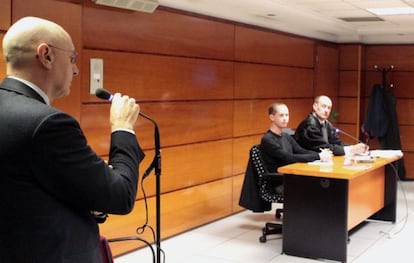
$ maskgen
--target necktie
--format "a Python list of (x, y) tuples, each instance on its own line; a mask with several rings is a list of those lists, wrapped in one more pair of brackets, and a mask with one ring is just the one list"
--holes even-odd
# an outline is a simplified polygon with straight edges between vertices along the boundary
[(329, 143), (328, 138), (327, 130), (326, 125), (326, 123), (324, 122), (320, 125), (323, 127), (321, 127), (323, 138), (324, 141), (328, 143)]

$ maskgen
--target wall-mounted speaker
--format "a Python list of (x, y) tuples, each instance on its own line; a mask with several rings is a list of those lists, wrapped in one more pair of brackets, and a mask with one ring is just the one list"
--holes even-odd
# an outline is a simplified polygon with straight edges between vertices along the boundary
[(136, 11), (140, 11), (149, 13), (153, 13), (158, 6), (159, 5), (158, 0), (92, 0), (94, 3), (118, 8), (128, 9)]

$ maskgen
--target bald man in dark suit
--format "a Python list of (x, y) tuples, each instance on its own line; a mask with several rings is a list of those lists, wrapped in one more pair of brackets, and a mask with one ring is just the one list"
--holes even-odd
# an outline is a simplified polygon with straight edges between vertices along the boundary
[(10, 27), (3, 40), (3, 52), (6, 60), (7, 76), (0, 85), (0, 164), (1, 168), (0, 187), (0, 262), (5, 263), (36, 262), (47, 263), (93, 263), (102, 262), (99, 239), (99, 230), (93, 211), (118, 214), (127, 214), (133, 209), (137, 191), (139, 162), (145, 157), (138, 143), (133, 127), (140, 110), (134, 99), (116, 93), (113, 99), (109, 117), (112, 131), (108, 164), (98, 157), (88, 144), (79, 124), (74, 118), (50, 105), (53, 100), (68, 95), (72, 78), (78, 74), (75, 49), (71, 37), (62, 27), (50, 21), (33, 17), (25, 17)]

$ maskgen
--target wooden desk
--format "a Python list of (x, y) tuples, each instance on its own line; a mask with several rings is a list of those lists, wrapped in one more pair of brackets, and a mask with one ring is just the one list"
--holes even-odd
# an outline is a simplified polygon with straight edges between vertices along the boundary
[(297, 163), (281, 167), (277, 171), (285, 174), (284, 188), (283, 253), (302, 257), (319, 258), (346, 262), (348, 237), (349, 232), (368, 218), (396, 222), (396, 206), (397, 178), (389, 164), (401, 157), (387, 158), (375, 158), (373, 163), (361, 163), (344, 166), (344, 157), (333, 157), (333, 165), (312, 165), (305, 163)]

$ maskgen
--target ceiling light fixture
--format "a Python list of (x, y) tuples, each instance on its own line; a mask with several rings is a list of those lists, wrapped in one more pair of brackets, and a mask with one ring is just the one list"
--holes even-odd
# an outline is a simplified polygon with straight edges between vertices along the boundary
[(396, 15), (403, 15), (414, 14), (414, 8), (412, 7), (395, 7), (391, 8), (368, 8), (367, 10), (372, 13), (379, 16)]
[(158, 0), (91, 0), (95, 3), (98, 4), (103, 5), (120, 8), (133, 10), (136, 11), (140, 11), (149, 13), (153, 13), (158, 6), (159, 5)]

